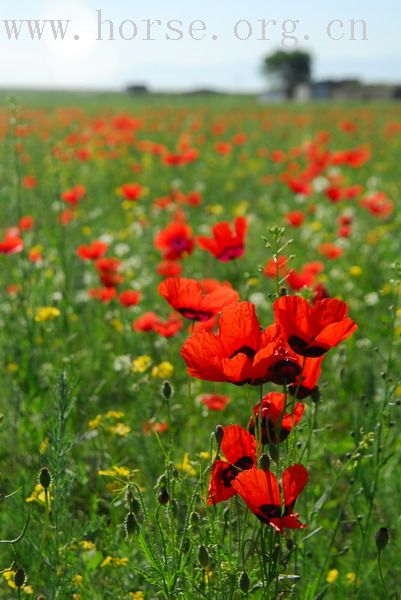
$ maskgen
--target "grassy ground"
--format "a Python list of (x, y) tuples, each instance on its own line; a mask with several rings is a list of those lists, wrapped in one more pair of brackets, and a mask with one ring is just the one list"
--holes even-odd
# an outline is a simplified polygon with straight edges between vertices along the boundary
[[(21, 233), (24, 249), (0, 258), (1, 489), (0, 538), (20, 541), (0, 544), (1, 599), (43, 595), (46, 599), (165, 598), (228, 598), (373, 599), (395, 597), (401, 590), (398, 568), (401, 494), (399, 429), (401, 404), (400, 351), (401, 316), (399, 299), (400, 207), (401, 107), (397, 104), (266, 106), (249, 97), (177, 97), (23, 92), (14, 106), (8, 93), (1, 94), (0, 214), (3, 230), (17, 226), (23, 216), (33, 216), (34, 226)], [(228, 280), (243, 299), (255, 303), (263, 327), (273, 321), (272, 302), (277, 286), (260, 271), (273, 254), (262, 238), (272, 239), (271, 227), (286, 225), (284, 240), (294, 240), (283, 253), (294, 256), (290, 265), (299, 272), (305, 264), (320, 260), (322, 269), (313, 284), (322, 283), (330, 296), (345, 300), (359, 330), (326, 357), (320, 381), (321, 401), (307, 400), (304, 418), (282, 447), (282, 464), (301, 461), (309, 471), (309, 482), (296, 507), (308, 528), (276, 537), (271, 528), (261, 525), (237, 497), (217, 507), (206, 507), (209, 466), (216, 449), (210, 438), (217, 424), (248, 426), (249, 408), (259, 400), (259, 388), (190, 379), (179, 351), (191, 331), (188, 323), (172, 338), (132, 330), (131, 323), (148, 310), (166, 319), (172, 311), (158, 292), (160, 252), (154, 245), (155, 236), (173, 220), (179, 209), (196, 235), (207, 233), (216, 222), (246, 215), (249, 227), (244, 257), (225, 264), (198, 248), (181, 261), (183, 277)], [(139, 304), (127, 309), (115, 298), (106, 303), (90, 297), (87, 290), (100, 287), (95, 265), (76, 256), (77, 247), (101, 239), (109, 244), (107, 255), (120, 258), (123, 280), (117, 291), (132, 289), (142, 292)], [(173, 167), (162, 162), (163, 152), (181, 152), (195, 147), (199, 157), (189, 164)], [(228, 394), (231, 403), (220, 413), (209, 410), (197, 400), (202, 393)], [(324, 191), (329, 184), (342, 189), (359, 184), (357, 197), (331, 203)], [(392, 210), (372, 213), (360, 201), (381, 192), (393, 203)], [(382, 526), (389, 530), (389, 543), (382, 553), (382, 580), (378, 571), (375, 534)], [(333, 160), (333, 154), (358, 148), (368, 151), (359, 165)], [(310, 166), (307, 194), (295, 194), (282, 176), (299, 178)], [(62, 200), (62, 193), (80, 183), (87, 191), (75, 208)], [(134, 495), (131, 505), (140, 528), (126, 537), (127, 489)], [(120, 186), (133, 181), (143, 186), (138, 202), (125, 201)], [(37, 480), (42, 467), (49, 469), (53, 481), (47, 495)], [(287, 224), (286, 215), (292, 210), (301, 210), (306, 218), (299, 228)], [(344, 252), (335, 259), (322, 255), (322, 243), (333, 243)], [(26, 571), (28, 584), (16, 590), (12, 572), (21, 567)], [(352, 217), (350, 236), (340, 236), (338, 218)], [(175, 389), (168, 403), (161, 388), (167, 378)], [(202, 201), (196, 206), (187, 201), (190, 192), (200, 192)], [(270, 585), (265, 565), (278, 567)], [(166, 485), (170, 498), (166, 506), (159, 502)], [(64, 210), (71, 211), (69, 224), (59, 223)], [(267, 383), (264, 392), (279, 388)]]

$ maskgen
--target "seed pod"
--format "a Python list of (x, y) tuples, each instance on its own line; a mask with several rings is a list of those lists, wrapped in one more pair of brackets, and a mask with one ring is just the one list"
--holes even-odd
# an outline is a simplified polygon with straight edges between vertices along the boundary
[(281, 287), (279, 291), (279, 295), (282, 297), (287, 295), (287, 289), (285, 287)]
[(17, 588), (22, 588), (24, 585), (26, 580), (26, 576), (25, 572), (23, 568), (18, 568), (14, 576), (14, 581)]
[(269, 471), (270, 465), (270, 459), (268, 455), (267, 454), (263, 454), (260, 458), (259, 461), (261, 469), (262, 469), (265, 471)]
[(160, 489), (165, 489), (167, 485), (167, 479), (165, 473), (158, 478), (156, 486)]
[(48, 489), (50, 485), (52, 480), (51, 475), (49, 471), (46, 467), (44, 467), (40, 470), (39, 477), (39, 482), (44, 489), (46, 490)]
[(215, 435), (216, 441), (219, 447), (220, 447), (224, 436), (224, 429), (221, 425), (217, 425), (215, 429)]
[(239, 579), (238, 584), (239, 588), (242, 592), (246, 594), (249, 591), (250, 587), (250, 580), (248, 575), (246, 571), (243, 571), (240, 576)]
[(134, 513), (130, 512), (126, 515), (124, 526), (125, 526), (126, 536), (127, 538), (134, 534), (139, 530), (139, 526), (136, 518)]
[(377, 532), (375, 536), (376, 545), (379, 552), (381, 552), (386, 546), (389, 540), (388, 528), (381, 527)]
[(168, 401), (169, 399), (173, 397), (174, 393), (174, 389), (172, 385), (169, 381), (168, 382), (167, 380), (162, 383), (161, 392), (164, 399)]
[(198, 553), (198, 560), (200, 565), (205, 569), (208, 567), (209, 563), (209, 556), (207, 548), (203, 545), (202, 544), (199, 548)]
[(158, 502), (162, 505), (167, 505), (170, 499), (169, 493), (168, 493), (167, 489), (164, 489), (159, 493), (158, 498)]

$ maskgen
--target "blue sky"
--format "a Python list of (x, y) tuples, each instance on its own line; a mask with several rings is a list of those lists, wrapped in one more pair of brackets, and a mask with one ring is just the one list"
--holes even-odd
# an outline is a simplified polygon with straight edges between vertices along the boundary
[[(166, 90), (211, 87), (238, 91), (261, 90), (265, 84), (260, 71), (261, 58), (281, 45), (282, 39), (282, 25), (285, 20), (299, 20), (294, 36), (300, 40), (299, 46), (314, 53), (315, 77), (360, 77), (367, 81), (401, 81), (401, 4), (399, 0), (364, 0), (309, 1), (292, 0), (280, 1), (252, 0), (248, 5), (230, 0), (206, 0), (202, 2), (148, 0), (140, 4), (132, 0), (72, 0), (67, 3), (63, 0), (37, 0), (34, 7), (31, 0), (19, 0), (16, 7), (10, 3), (0, 9), (0, 51), (4, 58), (0, 75), (0, 86), (107, 88), (118, 89), (131, 82), (144, 82), (154, 89)], [(5, 19), (71, 19), (65, 40), (53, 40), (50, 28), (45, 30), (42, 40), (30, 40), (27, 28), (23, 25), (19, 40), (8, 40), (4, 23)], [(138, 29), (137, 36), (130, 41), (121, 39), (118, 30), (122, 20), (134, 21)], [(183, 39), (166, 41), (167, 23), (172, 20), (182, 21)], [(103, 18), (113, 21), (115, 41), (108, 41), (108, 26), (103, 27), (103, 41), (97, 40), (99, 9)], [(361, 26), (357, 30), (357, 39), (351, 41), (351, 19), (362, 19), (366, 22), (367, 40), (360, 40)], [(203, 40), (191, 39), (188, 29), (193, 20), (205, 21), (207, 32), (194, 31), (193, 36), (205, 35)], [(146, 40), (146, 19), (161, 20), (161, 25), (153, 25), (153, 40)], [(276, 26), (269, 24), (270, 40), (262, 40), (262, 20), (276, 20)], [(244, 37), (249, 31), (248, 22), (253, 29), (249, 40), (239, 40), (234, 33), (234, 25), (241, 20), (238, 35)], [(328, 23), (341, 20), (343, 28), (337, 22), (331, 26), (333, 38), (345, 34), (342, 40), (330, 39), (327, 30)], [(122, 33), (127, 37), (133, 34), (133, 23), (126, 23)]]

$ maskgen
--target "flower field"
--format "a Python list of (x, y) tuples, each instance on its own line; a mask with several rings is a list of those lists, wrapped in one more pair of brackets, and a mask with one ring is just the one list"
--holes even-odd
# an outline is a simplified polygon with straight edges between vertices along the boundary
[(1, 423), (0, 598), (102, 599), (372, 599), (400, 597), (401, 447), (398, 429), (401, 422), (401, 264), (400, 207), (401, 109), (397, 104), (266, 106), (249, 97), (184, 98), (86, 95), (32, 96), (22, 94), (18, 101), (3, 98), (0, 114), (0, 259)]

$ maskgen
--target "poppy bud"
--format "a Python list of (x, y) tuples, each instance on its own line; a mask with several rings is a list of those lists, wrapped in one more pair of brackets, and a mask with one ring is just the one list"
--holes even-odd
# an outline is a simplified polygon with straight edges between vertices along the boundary
[(224, 435), (224, 430), (223, 426), (219, 425), (215, 427), (215, 437), (218, 445), (220, 448)]
[(165, 473), (158, 478), (157, 485), (157, 487), (161, 489), (165, 489), (167, 485), (167, 479), (165, 475)]
[(281, 287), (279, 291), (279, 295), (282, 296), (286, 296), (287, 294), (287, 289), (285, 287)]
[(14, 578), (14, 582), (17, 587), (17, 588), (21, 588), (25, 585), (26, 577), (25, 572), (23, 568), (19, 568), (15, 573)]
[(279, 451), (277, 446), (273, 444), (270, 444), (269, 447), (269, 453), (271, 458), (274, 462), (278, 463), (279, 459)]
[(248, 575), (246, 571), (243, 571), (240, 576), (239, 578), (238, 585), (240, 590), (244, 593), (248, 593), (248, 592), (250, 588), (250, 580)]
[(164, 489), (159, 493), (158, 498), (158, 502), (162, 505), (167, 505), (170, 499), (170, 497), (168, 491), (165, 489)]
[(195, 511), (193, 511), (190, 516), (191, 523), (194, 525), (194, 524), (198, 524), (200, 521), (200, 514)]
[(380, 552), (386, 547), (386, 546), (389, 540), (388, 528), (381, 527), (377, 532), (375, 536), (376, 544), (379, 553)]
[(167, 380), (162, 383), (161, 392), (164, 399), (168, 401), (173, 395), (174, 393), (174, 389), (172, 385), (169, 381), (168, 382)]
[(132, 490), (128, 488), (126, 492), (126, 497), (125, 495), (126, 503), (126, 504), (130, 512), (134, 514), (136, 516), (139, 514), (140, 510), (140, 504), (137, 498), (133, 495)]
[(127, 538), (134, 534), (139, 530), (139, 526), (136, 518), (134, 514), (135, 513), (129, 512), (126, 517), (124, 525), (126, 533)]
[(51, 475), (49, 471), (46, 467), (44, 467), (40, 470), (39, 477), (39, 482), (42, 487), (46, 490), (48, 489), (51, 483)]
[(260, 458), (259, 460), (261, 469), (262, 469), (265, 471), (269, 471), (270, 465), (270, 459), (268, 455), (267, 454), (263, 454)]
[(203, 545), (202, 544), (199, 548), (198, 553), (198, 560), (200, 565), (205, 569), (208, 567), (209, 563), (209, 556), (207, 548)]
[(183, 539), (182, 546), (182, 551), (185, 555), (186, 554), (189, 552), (190, 546), (190, 541), (187, 537)]

